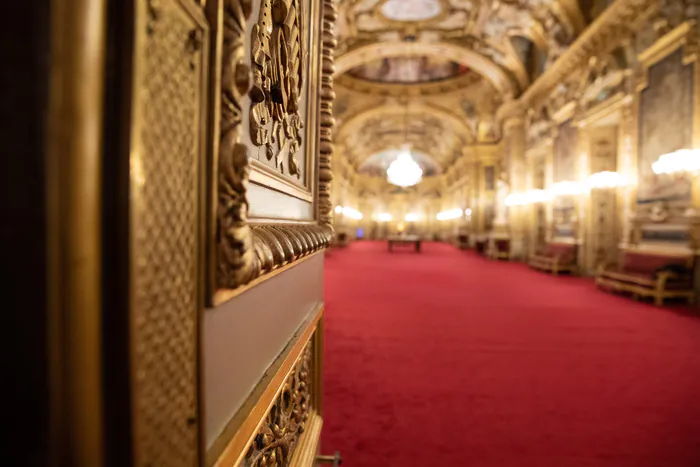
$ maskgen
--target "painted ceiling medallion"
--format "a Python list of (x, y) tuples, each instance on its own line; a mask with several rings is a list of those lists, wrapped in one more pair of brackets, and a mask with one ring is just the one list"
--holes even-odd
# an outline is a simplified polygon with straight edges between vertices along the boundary
[(439, 0), (389, 0), (382, 5), (381, 11), (384, 16), (390, 20), (410, 22), (415, 21), (424, 21), (435, 17), (441, 12), (441, 8)]

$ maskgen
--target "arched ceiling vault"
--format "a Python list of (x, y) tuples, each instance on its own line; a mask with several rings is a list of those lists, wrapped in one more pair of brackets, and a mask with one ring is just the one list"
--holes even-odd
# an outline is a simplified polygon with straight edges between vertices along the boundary
[(491, 82), (500, 93), (507, 96), (515, 96), (519, 89), (519, 83), (515, 82), (504, 70), (489, 59), (471, 50), (447, 43), (413, 43), (409, 44), (398, 42), (400, 43), (376, 43), (363, 46), (348, 52), (337, 58), (335, 64), (337, 76), (342, 74), (355, 67), (380, 57), (438, 56), (467, 66)]
[(396, 150), (406, 143), (423, 152), (437, 172), (446, 172), (464, 157), (466, 146), (498, 143), (500, 133), (494, 116), (499, 106), (518, 97), (542, 71), (557, 59), (585, 26), (577, 0), (338, 0), (339, 14), (337, 27), (339, 44), (335, 60), (337, 98), (334, 112), (338, 124), (334, 135), (342, 156), (357, 170), (365, 161), (382, 160), (386, 164), (386, 157), (372, 157), (385, 151)]
[(461, 156), (464, 146), (474, 143), (475, 137), (471, 128), (457, 115), (421, 102), (410, 102), (406, 105), (394, 102), (362, 111), (343, 120), (337, 130), (335, 139), (338, 145), (343, 148), (343, 154), (355, 167), (359, 167), (365, 160), (378, 153), (399, 148), (405, 143), (429, 156), (442, 171)]

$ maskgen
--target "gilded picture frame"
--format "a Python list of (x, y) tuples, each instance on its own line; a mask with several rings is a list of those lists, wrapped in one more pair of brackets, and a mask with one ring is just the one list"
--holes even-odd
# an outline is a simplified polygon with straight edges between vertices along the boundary
[[(333, 120), (332, 107), (334, 98), (333, 85), (336, 9), (333, 1), (287, 0), (280, 2), (240, 0), (222, 0), (207, 4), (211, 23), (217, 25), (213, 33), (216, 51), (212, 75), (214, 91), (209, 95), (214, 122), (208, 179), (210, 185), (207, 260), (207, 283), (206, 306), (214, 306), (231, 298), (248, 286), (265, 279), (267, 275), (327, 247), (332, 237), (332, 217), (330, 195)], [(249, 191), (251, 183), (277, 194), (311, 204), (313, 213), (310, 219), (277, 217), (251, 219)], [(288, 151), (285, 171), (250, 156), (261, 147), (278, 160), (284, 144)], [(303, 170), (295, 171), (292, 148), (298, 151), (302, 137), (306, 140)], [(303, 85), (306, 93), (306, 121), (301, 120), (299, 92)], [(298, 66), (281, 66), (290, 55), (303, 58)], [(313, 54), (303, 48), (310, 44), (319, 44), (320, 50)], [(305, 11), (309, 13), (306, 26), (299, 22)], [(311, 28), (304, 37), (303, 27)], [(303, 76), (303, 70), (309, 70), (309, 76)], [(306, 68), (303, 59), (310, 59)]]
[[(647, 132), (653, 119), (645, 113), (645, 104), (653, 85), (652, 81), (654, 77), (649, 75), (661, 66), (670, 65), (672, 69), (677, 56), (680, 61), (674, 71), (681, 72), (665, 74), (683, 80), (682, 74), (686, 74), (686, 82), (675, 83), (686, 88), (690, 95), (678, 97), (683, 104), (687, 104), (689, 108), (685, 109), (688, 121), (674, 123), (687, 125), (683, 141), (676, 144), (662, 144), (663, 148), (660, 152), (671, 152), (677, 149), (696, 147), (700, 144), (700, 119), (698, 115), (700, 109), (699, 74), (697, 67), (697, 55), (693, 47), (687, 47), (694, 26), (687, 22), (682, 24), (662, 37), (637, 56), (641, 68), (637, 83), (634, 103), (633, 154), (638, 180), (637, 185), (632, 191), (631, 195), (638, 214), (643, 215), (652, 206), (662, 204), (672, 208), (683, 209), (691, 205), (697, 205), (698, 201), (697, 189), (688, 175), (681, 175), (672, 179), (666, 176), (665, 185), (670, 186), (674, 185), (683, 188), (683, 193), (677, 190), (667, 193), (654, 194), (647, 186), (648, 178), (659, 178), (650, 174), (652, 161), (663, 154), (647, 154), (653, 142)], [(676, 109), (669, 109), (669, 118), (676, 114)], [(674, 129), (673, 134), (679, 133)], [(668, 100), (670, 96), (663, 96)]]

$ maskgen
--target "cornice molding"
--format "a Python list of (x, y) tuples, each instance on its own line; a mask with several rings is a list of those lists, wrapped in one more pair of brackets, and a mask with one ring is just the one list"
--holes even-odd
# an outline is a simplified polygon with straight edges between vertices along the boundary
[(336, 77), (336, 85), (358, 93), (377, 95), (384, 97), (402, 97), (407, 95), (426, 96), (444, 94), (463, 90), (477, 83), (484, 77), (477, 73), (467, 73), (467, 74), (433, 82), (415, 83), (390, 83), (374, 82), (353, 77), (347, 74)]
[(505, 96), (513, 96), (517, 94), (518, 86), (504, 70), (494, 62), (479, 53), (455, 44), (447, 42), (427, 43), (411, 43), (409, 48), (405, 42), (386, 42), (370, 43), (351, 50), (337, 57), (336, 64), (336, 76), (340, 75), (352, 68), (380, 56), (404, 56), (420, 54), (420, 55), (441, 56), (445, 58), (468, 66), (491, 82), (495, 88)]
[(546, 70), (522, 95), (518, 102), (526, 108), (536, 107), (549, 93), (557, 84), (569, 78), (577, 69), (584, 68), (590, 56), (603, 55), (618, 46), (621, 42), (632, 34), (635, 23), (639, 23), (659, 8), (659, 2), (655, 0), (616, 0), (585, 30), (551, 67)]

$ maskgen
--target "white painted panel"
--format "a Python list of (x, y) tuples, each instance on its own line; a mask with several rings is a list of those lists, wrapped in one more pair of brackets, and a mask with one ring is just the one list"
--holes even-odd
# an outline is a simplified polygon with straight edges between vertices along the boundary
[(277, 219), (300, 220), (313, 220), (314, 216), (313, 203), (308, 202), (254, 183), (250, 183), (247, 192), (247, 196), (249, 203), (249, 209), (248, 214), (250, 218)]
[(281, 352), (299, 327), (323, 300), (323, 254), (315, 256), (264, 282), (216, 308), (206, 310), (204, 318), (203, 350), (204, 354), (205, 439), (207, 447), (211, 445), (246, 399), (267, 369)]

